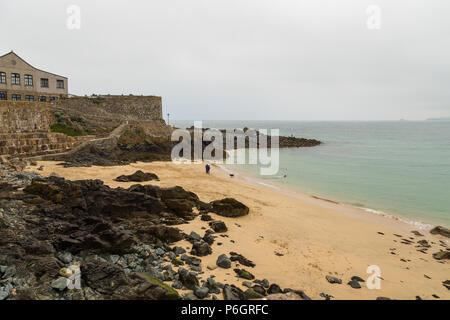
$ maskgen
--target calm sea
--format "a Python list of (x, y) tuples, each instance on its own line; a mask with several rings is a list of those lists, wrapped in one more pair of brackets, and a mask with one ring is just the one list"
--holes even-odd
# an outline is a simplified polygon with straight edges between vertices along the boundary
[[(372, 122), (336, 122), (262, 121), (203, 121), (203, 127), (225, 129), (229, 128), (280, 129), (280, 135), (293, 135), (297, 137), (314, 138), (323, 141), (323, 145), (310, 148), (292, 148), (280, 150), (280, 171), (277, 176), (269, 177), (259, 176), (271, 183), (284, 185), (293, 189), (364, 208), (394, 215), (413, 221), (450, 226), (450, 121), (426, 121), (414, 122), (406, 121)], [(258, 178), (259, 169), (253, 165), (234, 165), (232, 169)], [(193, 125), (193, 121), (174, 121), (170, 124), (183, 128)]]

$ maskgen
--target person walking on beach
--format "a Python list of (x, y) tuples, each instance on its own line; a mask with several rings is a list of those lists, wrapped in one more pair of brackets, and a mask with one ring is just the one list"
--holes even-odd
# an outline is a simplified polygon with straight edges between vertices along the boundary
[(208, 164), (207, 163), (205, 167), (206, 170), (206, 174), (209, 174), (210, 172), (210, 165)]

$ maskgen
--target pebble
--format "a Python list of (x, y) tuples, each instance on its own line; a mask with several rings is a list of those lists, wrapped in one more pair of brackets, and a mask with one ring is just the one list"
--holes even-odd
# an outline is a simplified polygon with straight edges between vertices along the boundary
[(336, 277), (335, 277), (328, 275), (327, 274), (326, 279), (327, 281), (332, 284), (342, 284), (342, 280)]
[(201, 299), (206, 298), (209, 292), (209, 289), (206, 287), (199, 287), (197, 286), (194, 291), (195, 296)]
[(349, 284), (352, 288), (356, 289), (360, 289), (361, 287), (361, 286), (358, 281), (352, 280), (348, 282), (348, 286)]

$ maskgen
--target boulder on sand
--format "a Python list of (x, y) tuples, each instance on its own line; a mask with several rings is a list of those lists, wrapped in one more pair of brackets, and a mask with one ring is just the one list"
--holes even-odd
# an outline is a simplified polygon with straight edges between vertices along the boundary
[(445, 260), (443, 259), (447, 260), (450, 259), (450, 251), (442, 251), (441, 249), (441, 251), (434, 253), (433, 256), (436, 260)]
[(231, 267), (231, 261), (225, 254), (221, 254), (218, 258), (216, 262), (217, 266), (227, 269)]
[(430, 231), (431, 234), (438, 234), (444, 236), (448, 238), (450, 238), (450, 229), (445, 228), (441, 226), (437, 226), (431, 230)]
[(159, 179), (157, 175), (152, 173), (144, 173), (143, 171), (139, 170), (134, 173), (130, 175), (122, 175), (116, 178), (115, 181), (122, 182), (142, 182), (154, 180), (159, 181)]
[(222, 233), (228, 231), (228, 230), (224, 222), (222, 221), (211, 221), (209, 224), (209, 225), (214, 231), (218, 233)]
[(248, 215), (249, 209), (247, 206), (233, 198), (225, 198), (225, 199), (213, 201), (210, 203), (212, 207), (211, 211), (221, 216), (230, 217), (238, 217)]

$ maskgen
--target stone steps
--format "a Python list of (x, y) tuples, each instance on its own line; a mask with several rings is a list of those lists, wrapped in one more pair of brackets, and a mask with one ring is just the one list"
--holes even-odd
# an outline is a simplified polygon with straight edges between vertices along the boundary
[(0, 134), (0, 155), (5, 155), (8, 159), (17, 158), (25, 158), (37, 156), (54, 154), (59, 153), (63, 153), (68, 151), (80, 144), (86, 139), (82, 138), (74, 138), (60, 133), (42, 132), (35, 132), (33, 133), (6, 133)]

